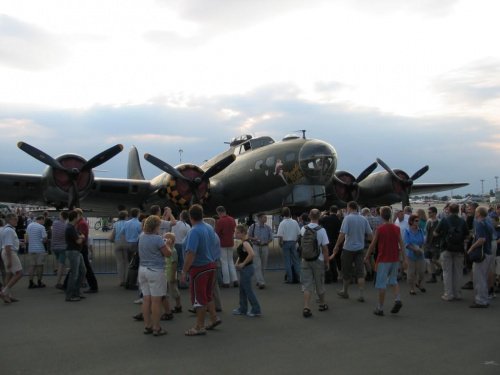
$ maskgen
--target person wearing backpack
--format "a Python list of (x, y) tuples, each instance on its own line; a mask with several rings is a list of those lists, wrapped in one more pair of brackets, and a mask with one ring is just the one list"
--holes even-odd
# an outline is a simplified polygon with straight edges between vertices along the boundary
[(328, 248), (328, 237), (325, 229), (321, 227), (318, 223), (320, 216), (320, 211), (317, 209), (312, 209), (309, 214), (311, 222), (301, 229), (301, 247), (302, 251), (301, 270), (301, 275), (300, 277), (302, 285), (304, 302), (303, 315), (306, 318), (312, 315), (309, 305), (310, 296), (314, 286), (319, 299), (319, 311), (324, 311), (328, 310), (328, 306), (325, 302), (324, 279), (324, 272), (329, 269)]
[(454, 203), (449, 206), (450, 215), (441, 219), (432, 236), (442, 238), (441, 247), (443, 272), (444, 294), (441, 298), (444, 301), (460, 300), (462, 298), (461, 283), (463, 274), (464, 254), (464, 243), (468, 234), (468, 230), (465, 220), (458, 216), (460, 211), (459, 205)]

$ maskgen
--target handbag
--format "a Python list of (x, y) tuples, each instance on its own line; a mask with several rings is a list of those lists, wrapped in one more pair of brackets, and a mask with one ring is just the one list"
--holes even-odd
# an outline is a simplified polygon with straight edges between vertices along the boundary
[(138, 270), (139, 268), (140, 263), (139, 254), (138, 252), (135, 252), (133, 256), (129, 265), (129, 269), (132, 270)]
[(483, 247), (484, 245), (480, 247), (478, 247), (476, 248), (469, 253), (468, 254), (469, 260), (474, 263), (478, 263), (482, 262), (485, 258), (485, 255)]

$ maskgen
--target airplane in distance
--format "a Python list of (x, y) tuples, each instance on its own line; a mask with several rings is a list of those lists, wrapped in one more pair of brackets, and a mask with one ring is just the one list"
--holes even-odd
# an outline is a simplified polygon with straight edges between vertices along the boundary
[(451, 198), (446, 202), (449, 203), (455, 203), (460, 204), (473, 202), (473, 200), (471, 196), (468, 196), (462, 199), (457, 199)]
[[(367, 167), (357, 178), (347, 171), (337, 170), (338, 155), (333, 146), (321, 140), (307, 139), (303, 130), (303, 135), (289, 134), (277, 142), (269, 136), (253, 137), (249, 135), (242, 135), (232, 139), (227, 150), (199, 166), (187, 163), (174, 167), (152, 155), (145, 153), (144, 158), (163, 172), (149, 181), (143, 174), (137, 149), (132, 145), (128, 158), (127, 179), (95, 177), (93, 170), (122, 151), (123, 145), (117, 144), (88, 160), (77, 154), (63, 154), (55, 158), (24, 142), (17, 143), (20, 149), (46, 165), (42, 175), (6, 173), (0, 173), (0, 200), (13, 203), (35, 204), (54, 207), (59, 210), (80, 206), (88, 216), (114, 216), (121, 210), (137, 207), (144, 211), (153, 205), (169, 206), (178, 212), (195, 203), (203, 204), (206, 214), (215, 214), (216, 206), (223, 205), (231, 216), (244, 217), (259, 212), (271, 214), (280, 212), (283, 206), (289, 206), (294, 213), (301, 213), (314, 208), (328, 208), (332, 203), (344, 208), (351, 199), (363, 206), (372, 206), (388, 205), (400, 202), (409, 206), (409, 194), (423, 194), (454, 189), (468, 185), (467, 183), (413, 183), (430, 168), (424, 167), (410, 176), (401, 169), (392, 169), (380, 159)], [(380, 163), (384, 171), (372, 173)]]

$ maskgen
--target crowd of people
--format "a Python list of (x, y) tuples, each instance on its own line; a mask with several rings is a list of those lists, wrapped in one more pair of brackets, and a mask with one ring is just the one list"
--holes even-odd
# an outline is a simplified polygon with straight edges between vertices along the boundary
[[(399, 313), (403, 304), (398, 282), (406, 277), (410, 295), (427, 292), (424, 283), (437, 283), (440, 275), (443, 281), (443, 302), (462, 300), (462, 289), (474, 289), (474, 300), (470, 308), (486, 308), (495, 296), (500, 269), (499, 226), (500, 206), (487, 208), (470, 202), (461, 216), (458, 204), (448, 204), (440, 214), (435, 207), (413, 213), (411, 207), (395, 210), (388, 206), (372, 209), (358, 207), (357, 202), (349, 202), (345, 211), (333, 205), (327, 212), (313, 209), (295, 221), (288, 206), (282, 209), (282, 220), (269, 227), (265, 213), (260, 213), (251, 225), (239, 224), (219, 205), (216, 217), (205, 217), (201, 205), (195, 205), (175, 218), (170, 208), (151, 207), (147, 216), (137, 208), (120, 212), (109, 239), (113, 242), (119, 286), (137, 285), (140, 294), (141, 312), (133, 318), (145, 322), (143, 333), (161, 337), (167, 333), (160, 325), (161, 321), (173, 319), (175, 313), (183, 313), (180, 290), (189, 288), (191, 307), (188, 311), (197, 315), (196, 324), (184, 332), (187, 337), (203, 335), (223, 322), (218, 314), (222, 309), (219, 288), (239, 287), (239, 303), (232, 314), (258, 318), (263, 311), (252, 285), (260, 289), (266, 289), (265, 273), (270, 244), (274, 241), (274, 230), (283, 254), (286, 284), (301, 283), (304, 304), (302, 315), (307, 318), (313, 315), (310, 302), (312, 293), (317, 295), (319, 312), (327, 311), (325, 283), (343, 282), (336, 293), (339, 298), (348, 299), (353, 284), (357, 284), (357, 301), (364, 302), (365, 280), (374, 280), (379, 298), (373, 313), (378, 316), (384, 316), (385, 291), (389, 285), (395, 294), (391, 314)], [(56, 288), (65, 290), (65, 301), (78, 302), (85, 298), (85, 293), (99, 293), (98, 283), (89, 260), (89, 227), (80, 208), (69, 212), (62, 212), (47, 230), (45, 215), (32, 217), (20, 239), (18, 222), (25, 219), (12, 211), (2, 220), (0, 233), (2, 284), (0, 296), (7, 304), (20, 301), (11, 291), (24, 274), (18, 253), (26, 244), (29, 252), (29, 289), (43, 288), (43, 268), (47, 251), (53, 252), (58, 262)], [(133, 273), (128, 266), (138, 257), (138, 273)], [(62, 283), (63, 267), (67, 260), (69, 264), (68, 274)], [(471, 281), (461, 286), (464, 274), (470, 274)], [(235, 237), (239, 242), (235, 258)], [(86, 282), (89, 289), (80, 292)], [(424, 279), (427, 269), (431, 278)], [(170, 297), (174, 304), (171, 309)]]

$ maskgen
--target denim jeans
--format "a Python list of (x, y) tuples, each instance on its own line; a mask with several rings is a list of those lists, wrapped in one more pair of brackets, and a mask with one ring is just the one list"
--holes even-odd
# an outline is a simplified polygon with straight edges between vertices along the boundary
[(292, 265), (297, 275), (300, 275), (300, 267), (297, 255), (296, 241), (283, 241), (282, 249), (283, 253), (285, 266), (286, 276), (286, 281), (289, 282), (293, 281), (292, 269)]
[(256, 314), (261, 314), (261, 309), (259, 303), (255, 294), (252, 288), (252, 277), (254, 273), (254, 265), (252, 264), (247, 266), (240, 270), (239, 298), (240, 300), (239, 304), (239, 308), (240, 312), (246, 314), (248, 310), (248, 301), (252, 307), (251, 313)]
[(70, 267), (70, 273), (66, 290), (66, 298), (70, 298), (72, 297), (79, 296), (82, 283), (84, 277), (86, 273), (86, 269), (84, 264), (84, 260), (82, 254), (77, 250), (66, 250), (66, 258), (68, 259)]

